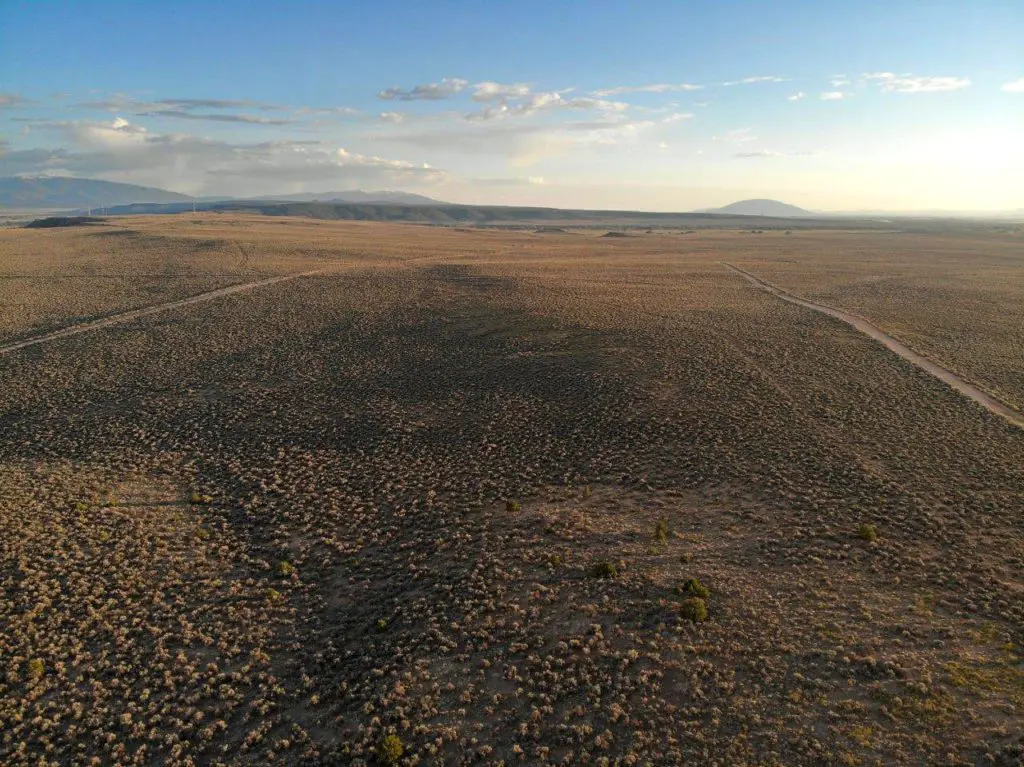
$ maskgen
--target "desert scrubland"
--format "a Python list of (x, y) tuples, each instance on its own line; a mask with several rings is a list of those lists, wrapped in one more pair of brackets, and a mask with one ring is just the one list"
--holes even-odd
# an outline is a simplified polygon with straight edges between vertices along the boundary
[(925, 234), (844, 231), (655, 233), (608, 239), (591, 232), (512, 232), (209, 215), (113, 219), (100, 226), (0, 231), (0, 344), (229, 285), (314, 270), (318, 273), (0, 354), (0, 764), (584, 764), (603, 765), (1020, 764), (1024, 751), (1024, 433), (840, 322), (776, 299), (721, 266), (725, 260), (797, 293), (856, 312), (1013, 405), (1022, 406), (1024, 253), (1018, 236), (973, 233)]

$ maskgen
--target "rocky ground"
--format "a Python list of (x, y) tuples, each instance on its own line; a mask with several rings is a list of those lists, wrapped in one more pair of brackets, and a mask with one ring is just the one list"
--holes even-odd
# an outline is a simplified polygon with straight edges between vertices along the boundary
[(7, 764), (593, 764), (597, 765), (1020, 764), (1024, 755), (1024, 434), (839, 323), (775, 300), (719, 267), (720, 246), (663, 237), (611, 240), (575, 235), (440, 232), (411, 227), (303, 226), (282, 220), (258, 235), (267, 243), (292, 243), (276, 264), (329, 264), (336, 270), (0, 356), (0, 762)]

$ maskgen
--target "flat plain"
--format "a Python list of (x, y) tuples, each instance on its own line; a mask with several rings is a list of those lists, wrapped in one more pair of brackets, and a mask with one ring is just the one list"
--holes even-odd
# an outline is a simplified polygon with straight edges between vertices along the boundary
[(93, 227), (0, 231), (0, 345), (222, 288), (307, 272), (315, 273), (0, 353), (0, 761), (4, 764), (592, 764), (596, 765), (1021, 764), (1024, 751), (1024, 432), (839, 321), (779, 300), (722, 266), (730, 262), (794, 293), (855, 312), (1019, 410), (1024, 400), (1024, 242), (1009, 233), (860, 231), (664, 232), (609, 238), (583, 231), (504, 231), (205, 214), (113, 219)]

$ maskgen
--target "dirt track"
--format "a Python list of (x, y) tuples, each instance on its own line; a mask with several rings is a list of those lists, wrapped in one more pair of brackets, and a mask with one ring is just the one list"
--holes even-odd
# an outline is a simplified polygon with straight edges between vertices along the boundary
[(803, 299), (767, 282), (736, 266), (723, 262), (724, 266), (739, 274), (758, 287), (786, 301), (827, 315), (845, 322), (864, 334), (881, 343), (889, 349), (920, 369), (934, 376), (952, 388), (1017, 426), (1024, 429), (1024, 415), (964, 380), (951, 371), (922, 356), (865, 319), (836, 308)]
[(314, 270), (299, 273), (280, 276), (260, 281), (238, 284), (202, 293), (183, 299), (136, 309), (95, 320), (77, 324), (44, 334), (20, 340), (0, 346), (0, 355), (28, 347), (131, 321), (160, 312), (205, 302), (233, 294), (320, 273), (324, 270)]

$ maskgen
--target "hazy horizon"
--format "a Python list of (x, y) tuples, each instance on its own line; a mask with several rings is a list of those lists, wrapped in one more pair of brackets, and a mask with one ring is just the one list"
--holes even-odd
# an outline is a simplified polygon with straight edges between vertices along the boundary
[(0, 176), (31, 174), (67, 175), (139, 184), (192, 195), (250, 196), (363, 188), (410, 191), (456, 203), (676, 211), (719, 206), (749, 198), (772, 198), (815, 211), (917, 211), (997, 212), (1024, 209), (1024, 145), (1018, 137), (1024, 120), (1024, 8), (993, 2), (806, 8), (798, 3), (740, 3), (701, 9), (654, 1), (641, 9), (599, 4), (581, 11), (528, 2), (507, 8), (397, 2), (383, 9), (307, 5), (282, 18), (270, 8), (227, 2), (213, 7), (185, 2), (172, 9), (113, 2), (96, 5), (25, 5), (0, 8)]

